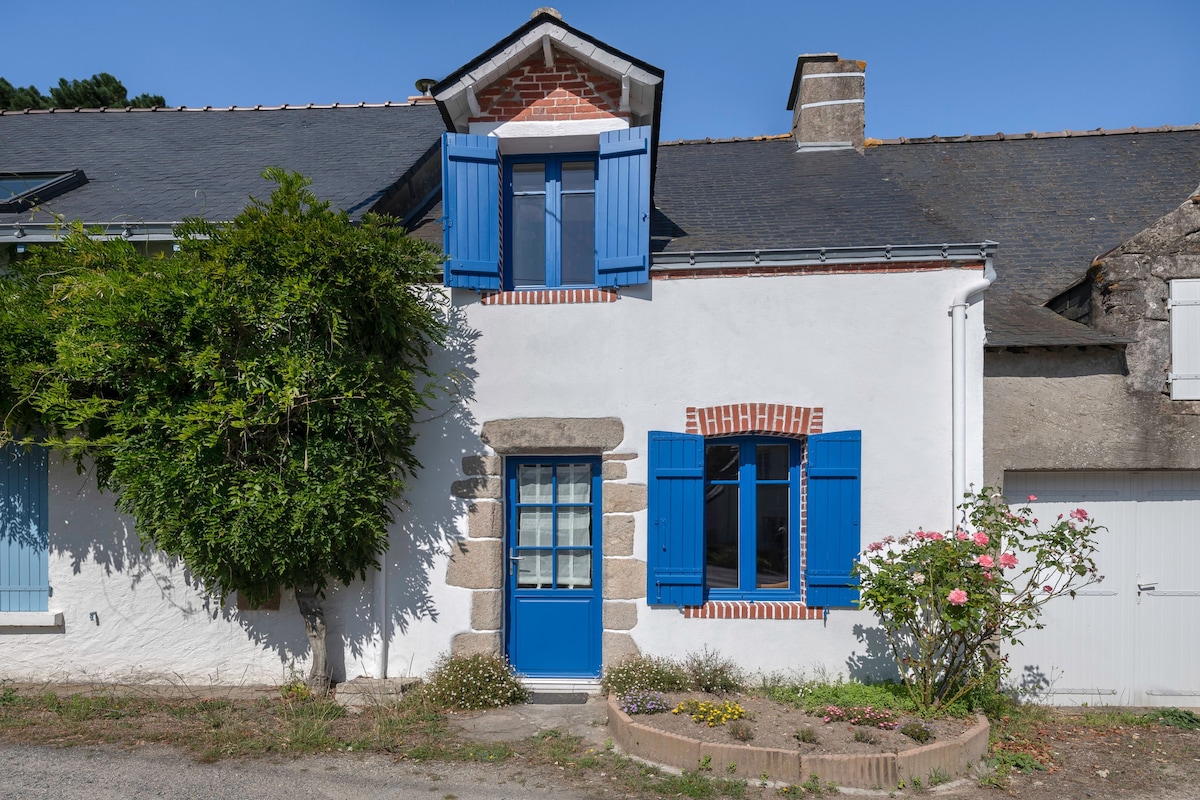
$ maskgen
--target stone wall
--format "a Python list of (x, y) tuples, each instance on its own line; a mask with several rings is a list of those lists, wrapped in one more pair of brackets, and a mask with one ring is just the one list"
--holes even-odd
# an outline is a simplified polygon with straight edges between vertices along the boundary
[(629, 633), (637, 624), (637, 600), (645, 598), (646, 563), (634, 557), (635, 514), (647, 508), (647, 485), (627, 482), (628, 463), (638, 457), (635, 453), (615, 452), (624, 439), (624, 426), (618, 418), (529, 418), (485, 421), (480, 439), (498, 455), (471, 455), (462, 459), (463, 479), (454, 482), (450, 490), (457, 497), (469, 500), (466, 540), (460, 541), (448, 561), (446, 584), (472, 590), (470, 629), (454, 635), (450, 651), (456, 656), (482, 652), (501, 653), (504, 609), (504, 557), (503, 456), (525, 454), (601, 455), (602, 459), (603, 659), (606, 666), (641, 652)]
[(1026, 348), (988, 352), (985, 356), (984, 399), (985, 483), (1000, 486), (1005, 470), (1200, 469), (1200, 401), (1170, 401), (1167, 377), (1171, 367), (1169, 312), (1167, 306), (1170, 279), (1200, 278), (1200, 205), (1195, 197), (1098, 261), (1091, 271), (1094, 279), (1089, 323), (1098, 330), (1137, 340), (1125, 347)]

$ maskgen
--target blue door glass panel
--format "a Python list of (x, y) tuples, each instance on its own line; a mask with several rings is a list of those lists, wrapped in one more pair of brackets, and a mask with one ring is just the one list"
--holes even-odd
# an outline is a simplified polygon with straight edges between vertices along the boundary
[(510, 458), (507, 465), (507, 654), (517, 672), (528, 677), (595, 678), (601, 673), (601, 585), (599, 549), (601, 525), (600, 460), (581, 457)]
[(0, 448), (0, 612), (48, 611), (48, 502), (47, 451), (41, 447), (28, 451), (10, 443)]

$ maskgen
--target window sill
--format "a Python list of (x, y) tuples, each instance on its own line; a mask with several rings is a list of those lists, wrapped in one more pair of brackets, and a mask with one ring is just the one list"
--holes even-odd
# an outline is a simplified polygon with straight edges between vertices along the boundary
[(62, 628), (65, 622), (62, 611), (48, 611), (46, 612), (0, 612), (0, 629), (29, 628), (39, 629), (52, 628)]
[(610, 303), (620, 299), (617, 291), (612, 289), (586, 288), (584, 289), (535, 289), (484, 293), (480, 302), (484, 305), (531, 305), (556, 304)]
[(688, 606), (683, 609), (685, 618), (694, 619), (766, 619), (789, 620), (819, 620), (824, 618), (824, 607), (809, 607), (799, 601), (741, 600), (711, 600), (700, 606)]

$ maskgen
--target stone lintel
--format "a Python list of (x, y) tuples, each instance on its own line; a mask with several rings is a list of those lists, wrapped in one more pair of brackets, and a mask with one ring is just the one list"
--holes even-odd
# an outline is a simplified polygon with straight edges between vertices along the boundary
[(486, 421), (482, 426), (481, 441), (500, 454), (602, 453), (616, 448), (624, 438), (623, 424), (619, 418), (524, 418)]

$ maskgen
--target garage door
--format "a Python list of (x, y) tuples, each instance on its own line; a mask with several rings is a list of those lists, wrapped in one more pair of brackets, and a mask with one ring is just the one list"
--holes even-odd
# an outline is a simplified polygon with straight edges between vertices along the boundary
[(1046, 605), (1042, 618), (1046, 628), (1024, 635), (1023, 645), (1008, 651), (1012, 682), (1055, 704), (1089, 703), (1176, 706), (1200, 706), (1200, 489), (1200, 471), (1147, 471), (1143, 472), (1054, 472), (1005, 474), (1005, 495), (1018, 504), (1031, 494), (1039, 499), (1030, 504), (1036, 517), (1046, 521), (1081, 506), (1108, 530), (1100, 532), (1097, 562), (1105, 581), (1081, 591), (1075, 599), (1059, 598)]

